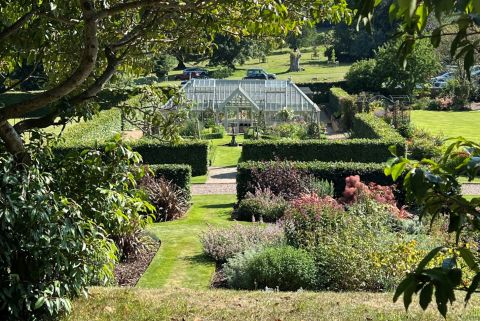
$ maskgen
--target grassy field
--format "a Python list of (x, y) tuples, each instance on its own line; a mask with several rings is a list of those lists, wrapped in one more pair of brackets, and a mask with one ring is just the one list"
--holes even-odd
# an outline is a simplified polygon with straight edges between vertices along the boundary
[(418, 127), (429, 131), (435, 134), (441, 134), (447, 137), (455, 137), (462, 136), (466, 138), (480, 143), (480, 111), (460, 112), (450, 112), (428, 111), (412, 111), (411, 114), (412, 123)]
[(172, 288), (176, 287), (198, 289), (208, 289), (210, 285), (212, 276), (215, 270), (215, 263), (204, 256), (199, 237), (200, 233), (209, 225), (226, 226), (235, 223), (230, 218), (231, 211), (236, 199), (234, 195), (209, 195), (207, 196), (193, 196), (193, 205), (185, 217), (177, 221), (155, 224), (148, 230), (161, 240), (161, 247), (151, 264), (138, 283), (138, 287), (145, 288)]
[[(162, 320), (175, 321), (207, 321), (226, 320), (257, 321), (261, 320), (276, 321), (305, 321), (309, 320), (324, 321), (434, 321), (445, 320), (432, 307), (425, 312), (421, 311), (416, 300), (407, 314), (402, 303), (392, 303), (392, 293), (338, 293), (326, 292), (314, 293), (310, 292), (292, 293), (253, 292), (218, 290), (190, 290), (186, 289), (162, 290), (124, 289), (109, 288), (105, 289), (93, 288), (91, 299), (80, 299), (74, 303), (73, 314), (63, 321), (158, 321)], [(464, 309), (461, 293), (457, 297), (458, 302), (450, 309), (446, 321), (478, 321), (480, 317), (480, 302), (477, 297)]]
[[(315, 82), (327, 82), (343, 80), (345, 75), (350, 68), (350, 64), (341, 64), (337, 65), (327, 64), (327, 58), (322, 56), (321, 58), (312, 58), (311, 48), (303, 48), (302, 51), (301, 67), (305, 70), (298, 72), (288, 72), (289, 66), (289, 59), (290, 51), (286, 49), (277, 50), (267, 57), (267, 60), (264, 64), (257, 59), (250, 59), (245, 64), (237, 66), (234, 74), (226, 79), (242, 79), (246, 74), (247, 69), (261, 68), (270, 73), (276, 73), (277, 79), (286, 80), (290, 78), (296, 83)], [(178, 81), (169, 81), (161, 84), (166, 85), (175, 85), (181, 83)], [(172, 71), (169, 76), (172, 77), (183, 71)], [(197, 66), (205, 67), (206, 63), (201, 63)], [(211, 70), (216, 69), (207, 67), (206, 69)]]

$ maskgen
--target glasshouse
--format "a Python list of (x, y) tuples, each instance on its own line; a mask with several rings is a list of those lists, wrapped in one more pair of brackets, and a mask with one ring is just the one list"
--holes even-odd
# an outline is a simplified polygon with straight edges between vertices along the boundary
[(196, 114), (201, 118), (204, 113), (213, 111), (218, 124), (224, 124), (226, 129), (235, 127), (239, 133), (246, 131), (249, 127), (254, 126), (260, 121), (267, 125), (271, 125), (285, 121), (282, 112), (292, 113), (294, 119), (312, 122), (320, 122), (320, 108), (292, 82), (288, 80), (228, 80), (206, 79), (192, 79), (181, 88), (185, 97), (190, 104), (192, 113)]

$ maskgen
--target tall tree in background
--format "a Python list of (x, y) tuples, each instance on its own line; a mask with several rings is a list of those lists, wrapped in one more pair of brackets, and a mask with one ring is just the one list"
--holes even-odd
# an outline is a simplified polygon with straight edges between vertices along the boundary
[(387, 0), (380, 3), (374, 13), (372, 19), (372, 30), (369, 32), (363, 28), (359, 30), (355, 30), (355, 25), (349, 25), (342, 23), (334, 26), (334, 34), (332, 47), (327, 51), (328, 55), (334, 48), (336, 53), (337, 58), (343, 61), (356, 61), (362, 59), (374, 57), (374, 51), (379, 47), (386, 43), (395, 33), (398, 23), (390, 21), (388, 13), (390, 6), (395, 0)]

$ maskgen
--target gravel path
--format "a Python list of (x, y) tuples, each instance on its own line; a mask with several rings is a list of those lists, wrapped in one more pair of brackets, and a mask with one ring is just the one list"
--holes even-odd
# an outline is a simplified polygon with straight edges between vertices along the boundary
[(478, 183), (466, 183), (462, 185), (462, 194), (465, 195), (480, 195), (480, 184)]
[(206, 182), (208, 184), (236, 184), (236, 180), (237, 168), (235, 167), (210, 167), (209, 169), (208, 178)]
[(210, 167), (206, 184), (192, 184), (192, 195), (221, 195), (236, 194), (236, 181), (237, 167)]
[(223, 195), (236, 194), (236, 184), (231, 184), (225, 183), (227, 184), (217, 183), (211, 184), (205, 183), (207, 184), (193, 184), (192, 187), (192, 195)]

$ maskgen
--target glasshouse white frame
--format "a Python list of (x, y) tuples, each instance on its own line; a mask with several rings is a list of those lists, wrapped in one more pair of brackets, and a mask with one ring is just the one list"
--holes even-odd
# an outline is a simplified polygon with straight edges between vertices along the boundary
[(297, 119), (301, 119), (313, 122), (320, 122), (320, 108), (291, 81), (283, 80), (228, 80), (206, 79), (191, 79), (180, 90), (191, 106), (191, 112), (201, 117), (206, 110), (214, 111), (217, 124), (223, 123), (226, 129), (236, 126), (237, 132), (242, 132), (247, 128), (255, 125), (257, 115), (262, 111), (264, 115), (264, 119), (267, 126), (282, 122), (278, 116), (279, 112), (286, 108), (292, 111)]

